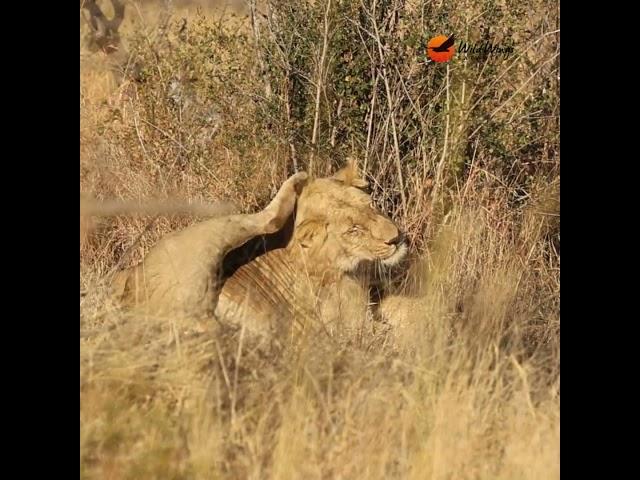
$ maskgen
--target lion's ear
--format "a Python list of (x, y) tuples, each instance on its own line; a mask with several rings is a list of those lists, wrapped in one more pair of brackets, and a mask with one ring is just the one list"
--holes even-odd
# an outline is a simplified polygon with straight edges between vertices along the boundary
[(356, 161), (352, 158), (348, 158), (347, 163), (344, 167), (334, 174), (332, 178), (333, 178), (343, 183), (348, 186), (352, 186), (357, 188), (364, 189), (368, 187), (369, 183), (365, 179), (361, 177), (357, 167)]
[(316, 220), (304, 220), (302, 223), (295, 227), (295, 236), (302, 248), (310, 248), (317, 244), (321, 244), (325, 239), (327, 235), (326, 227), (326, 223)]

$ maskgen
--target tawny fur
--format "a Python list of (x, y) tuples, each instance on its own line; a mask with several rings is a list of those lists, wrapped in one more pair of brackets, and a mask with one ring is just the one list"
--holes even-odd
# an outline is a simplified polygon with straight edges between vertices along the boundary
[(345, 327), (357, 327), (365, 320), (369, 303), (368, 278), (362, 275), (363, 266), (374, 264), (395, 264), (402, 258), (406, 249), (396, 225), (372, 207), (370, 196), (360, 189), (367, 184), (357, 176), (354, 165), (350, 164), (331, 178), (318, 179), (311, 182), (305, 187), (298, 201), (293, 237), (286, 247), (268, 252), (238, 269), (226, 282), (221, 292), (216, 315), (246, 325), (253, 330), (275, 333), (279, 336), (300, 330), (323, 329), (332, 332)]
[[(230, 215), (205, 221), (166, 236), (151, 249), (141, 264), (118, 273), (113, 281), (113, 291), (124, 305), (152, 314), (174, 315), (202, 319), (216, 317), (241, 324), (257, 332), (270, 332), (279, 336), (310, 329), (333, 332), (346, 327), (354, 328), (363, 323), (369, 311), (368, 265), (395, 265), (407, 252), (398, 227), (373, 207), (370, 196), (361, 190), (367, 183), (358, 176), (355, 164), (350, 163), (332, 177), (308, 181), (305, 173), (296, 174), (287, 180), (267, 208), (256, 214)], [(272, 250), (240, 267), (223, 283), (222, 268), (225, 255), (253, 238), (278, 231), (293, 214), (297, 200), (297, 207), (292, 237), (285, 247)], [(380, 310), (386, 320), (398, 320), (413, 303), (394, 296)]]
[(301, 171), (286, 180), (270, 204), (262, 211), (256, 214), (232, 215), (211, 219), (191, 226), (181, 231), (172, 233), (161, 239), (148, 253), (142, 263), (118, 273), (113, 281), (114, 292), (123, 304), (153, 314), (175, 314), (199, 318), (210, 318), (214, 313), (220, 289), (219, 275), (224, 256), (230, 251), (256, 236), (275, 232), (281, 229), (293, 212), (298, 191), (307, 180), (307, 174)]

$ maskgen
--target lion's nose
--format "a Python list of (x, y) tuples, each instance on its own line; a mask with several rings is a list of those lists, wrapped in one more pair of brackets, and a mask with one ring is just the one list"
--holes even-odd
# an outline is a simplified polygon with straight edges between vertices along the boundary
[(404, 242), (405, 238), (405, 237), (404, 233), (400, 232), (398, 232), (398, 235), (394, 238), (391, 240), (386, 242), (387, 244), (392, 245), (398, 245)]

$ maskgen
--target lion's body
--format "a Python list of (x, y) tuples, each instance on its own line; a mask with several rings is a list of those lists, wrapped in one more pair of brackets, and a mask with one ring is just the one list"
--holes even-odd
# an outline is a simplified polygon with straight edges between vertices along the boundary
[(238, 269), (225, 283), (220, 294), (216, 315), (220, 318), (244, 324), (253, 331), (268, 332), (278, 336), (287, 335), (303, 329), (323, 329), (332, 333), (344, 327), (354, 327), (354, 322), (362, 321), (367, 313), (368, 292), (365, 283), (355, 275), (326, 271), (322, 274), (307, 268), (301, 258), (293, 253), (289, 247), (268, 252)]

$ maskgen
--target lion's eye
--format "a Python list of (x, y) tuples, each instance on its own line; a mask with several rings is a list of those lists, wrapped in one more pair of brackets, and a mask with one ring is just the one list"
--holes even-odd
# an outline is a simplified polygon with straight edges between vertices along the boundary
[(353, 225), (355, 226), (350, 227), (347, 233), (351, 235), (357, 235), (361, 233), (361, 227), (357, 225)]

